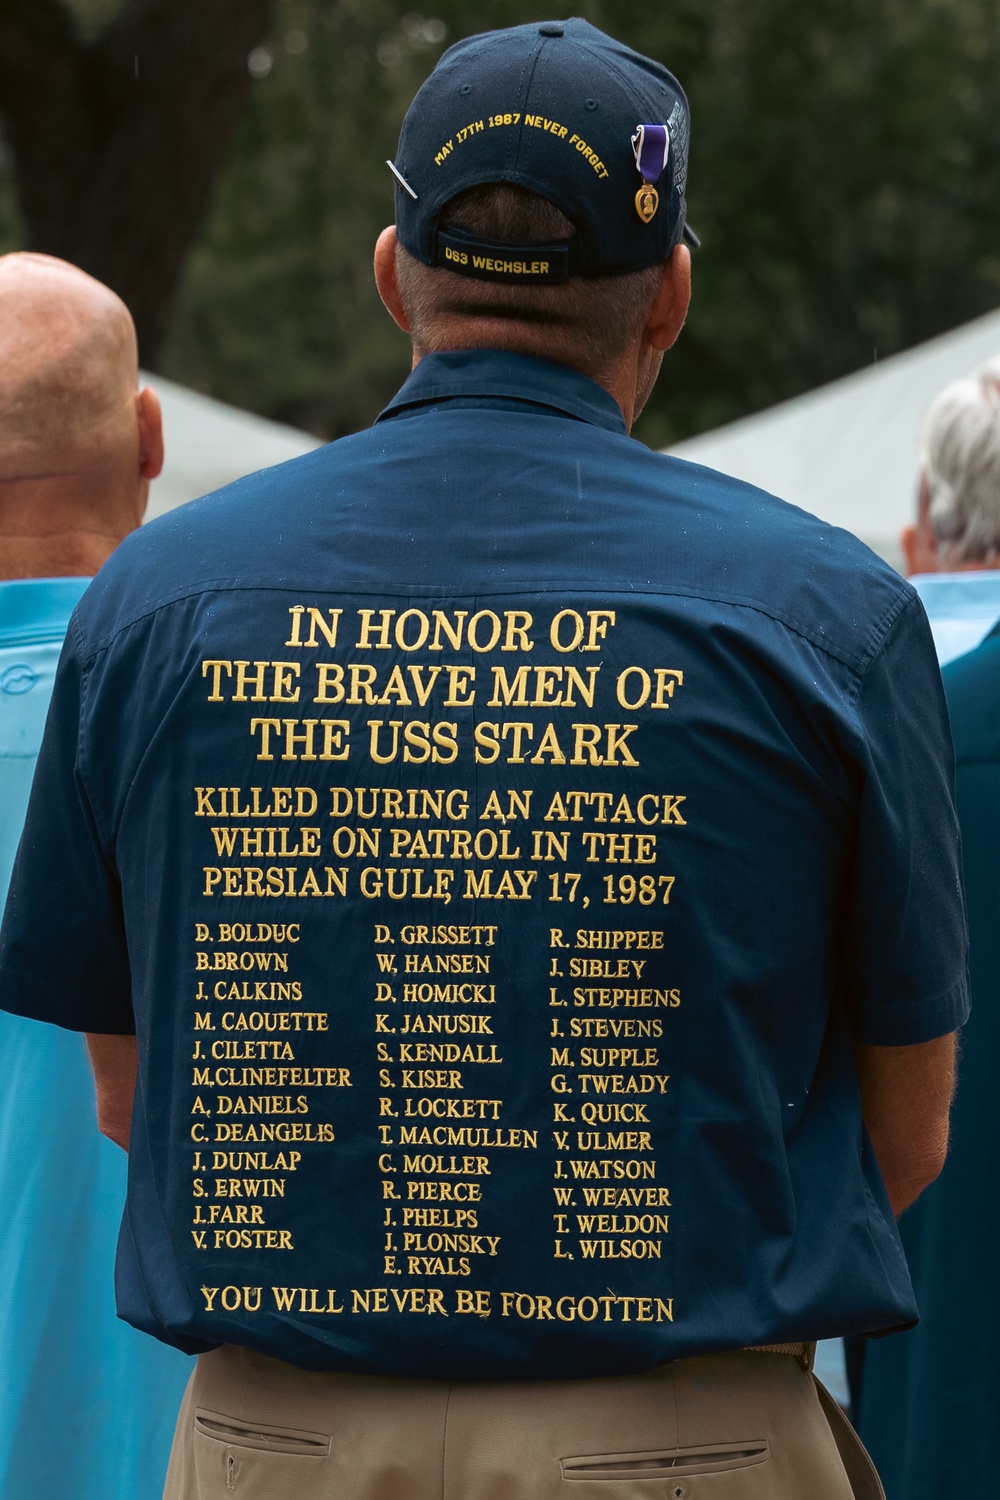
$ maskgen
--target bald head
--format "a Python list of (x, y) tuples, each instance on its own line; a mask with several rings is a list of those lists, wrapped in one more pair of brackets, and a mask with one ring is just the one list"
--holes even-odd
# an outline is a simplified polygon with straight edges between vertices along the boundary
[[(57, 259), (31, 252), (0, 256), (0, 554), (6, 537), (45, 539), (77, 532), (104, 539), (102, 555), (90, 572), (141, 519), (149, 483), (163, 463), (158, 407), (153, 391), (137, 392), (137, 350), (134, 326), (128, 310), (115, 293), (79, 269)], [(55, 556), (33, 572), (66, 572), (66, 558)], [(10, 571), (17, 564), (0, 556), (2, 576), (32, 576)]]
[(20, 477), (71, 467), (111, 440), (134, 396), (137, 382), (137, 354), (134, 328), (127, 308), (113, 292), (77, 268), (47, 256), (17, 252), (0, 258), (0, 477)]

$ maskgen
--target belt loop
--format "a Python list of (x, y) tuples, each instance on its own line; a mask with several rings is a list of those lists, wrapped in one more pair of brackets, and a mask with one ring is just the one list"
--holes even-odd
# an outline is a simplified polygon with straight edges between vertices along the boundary
[(803, 1368), (807, 1373), (811, 1373), (814, 1367), (817, 1344), (814, 1341), (805, 1343), (804, 1349), (804, 1353), (798, 1357)]

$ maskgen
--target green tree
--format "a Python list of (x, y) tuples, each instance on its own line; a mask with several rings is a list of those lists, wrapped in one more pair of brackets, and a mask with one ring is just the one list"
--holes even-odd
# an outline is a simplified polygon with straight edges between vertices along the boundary
[(0, 0), (0, 108), (6, 131), (5, 160), (16, 169), (20, 237), (29, 246), (73, 261), (117, 290), (132, 310), (144, 359), (156, 361), (186, 255), (203, 218), (214, 179), (248, 88), (246, 54), (267, 26), (273, 0), (126, 0), (119, 5), (102, 0)]
[[(666, 443), (781, 400), (958, 324), (1000, 303), (1000, 34), (991, 0), (694, 0), (588, 0), (572, 9), (674, 68), (693, 102), (690, 215), (704, 242), (696, 257), (693, 313), (637, 432), (651, 443)], [(371, 279), (370, 250), (393, 205), (387, 168), (407, 102), (448, 42), (478, 30), (540, 18), (540, 8), (523, 0), (436, 0), (430, 16), (410, 11), (398, 0), (275, 0), (270, 30), (248, 57), (249, 102), (215, 186), (211, 209), (190, 255), (161, 366), (165, 373), (252, 409), (333, 437), (368, 423), (406, 373), (408, 347), (380, 307)], [(0, 238), (11, 215), (10, 164), (0, 167)]]
[[(992, 0), (720, 0), (675, 0), (668, 8), (636, 0), (588, 0), (582, 13), (632, 44), (667, 61), (684, 81), (693, 105), (690, 214), (705, 243), (696, 256), (693, 314), (638, 431), (648, 442), (668, 442), (803, 391), (986, 311), (1000, 300), (1000, 39)], [(406, 347), (376, 302), (367, 254), (393, 203), (386, 168), (406, 104), (446, 42), (480, 29), (537, 18), (538, 8), (518, 0), (437, 1), (433, 19), (406, 12), (390, 0), (278, 0), (267, 56), (189, 272), (165, 362), (170, 372), (239, 402), (332, 436), (368, 422), (405, 373)]]
[(695, 127), (690, 191), (692, 218), (705, 240), (697, 257), (694, 310), (646, 426), (646, 434), (663, 440), (706, 428), (801, 392), (948, 329), (1000, 303), (1000, 32), (991, 0), (758, 0), (715, 0), (682, 8), (634, 7), (629, 0), (605, 0), (605, 16), (637, 45), (674, 60), (689, 86)]

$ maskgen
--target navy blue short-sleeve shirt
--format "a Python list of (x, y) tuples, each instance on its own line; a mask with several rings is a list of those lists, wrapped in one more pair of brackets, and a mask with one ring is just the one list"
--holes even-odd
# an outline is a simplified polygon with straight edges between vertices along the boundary
[(475, 352), (426, 357), (376, 427), (172, 513), (123, 543), (78, 606), (66, 643), (2, 934), (3, 1003), (11, 1010), (86, 1031), (138, 1033), (139, 1075), (117, 1279), (120, 1311), (132, 1323), (191, 1352), (234, 1341), (306, 1367), (446, 1378), (557, 1378), (630, 1372), (698, 1352), (888, 1328), (913, 1321), (913, 1298), (890, 1210), (862, 1124), (850, 1041), (905, 1046), (952, 1031), (966, 1016), (965, 942), (948, 728), (928, 625), (911, 588), (853, 538), (752, 488), (632, 442), (612, 398), (573, 370), (505, 354)]

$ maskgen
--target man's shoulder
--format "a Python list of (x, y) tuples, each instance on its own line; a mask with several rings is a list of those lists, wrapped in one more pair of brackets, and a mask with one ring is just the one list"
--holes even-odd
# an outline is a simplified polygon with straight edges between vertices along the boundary
[(977, 761), (1000, 761), (1000, 632), (990, 634), (980, 646), (946, 665), (943, 675), (958, 763)]
[(690, 548), (690, 574), (706, 590), (774, 616), (850, 666), (862, 671), (901, 611), (916, 598), (911, 585), (855, 535), (753, 485), (720, 472), (666, 454), (649, 454), (649, 474), (660, 494), (673, 500), (671, 507), (650, 507), (648, 537), (655, 553), (657, 548)]
[(537, 420), (508, 412), (491, 429), (490, 444), (457, 441), (471, 422), (483, 433), (476, 413), (467, 410), (431, 424), (407, 418), (385, 423), (245, 478), (160, 518), (126, 540), (102, 570), (78, 612), (78, 628), (93, 651), (140, 618), (177, 601), (211, 591), (295, 588), (358, 591), (409, 585), (456, 592), (598, 589), (613, 594), (699, 599), (767, 615), (855, 670), (862, 670), (894, 617), (913, 594), (906, 582), (855, 537), (743, 481), (648, 449), (624, 436), (552, 417), (540, 435)]

